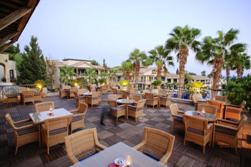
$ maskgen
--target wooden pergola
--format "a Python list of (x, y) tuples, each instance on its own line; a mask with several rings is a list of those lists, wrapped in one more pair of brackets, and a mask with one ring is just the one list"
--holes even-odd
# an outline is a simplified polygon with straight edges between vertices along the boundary
[(39, 0), (0, 0), (0, 53), (2, 52), (15, 42), (16, 42), (24, 29), (30, 18), (32, 14), (39, 2)]

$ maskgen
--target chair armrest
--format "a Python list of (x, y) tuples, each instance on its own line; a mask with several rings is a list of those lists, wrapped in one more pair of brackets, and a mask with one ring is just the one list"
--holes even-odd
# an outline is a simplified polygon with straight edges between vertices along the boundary
[(145, 145), (145, 141), (142, 142), (133, 147), (134, 149), (139, 150)]
[(168, 161), (170, 157), (172, 152), (168, 151), (169, 152), (166, 152), (160, 160), (161, 163), (166, 164), (167, 164)]
[(153, 100), (158, 100), (160, 98), (158, 97), (153, 97)]
[(73, 110), (69, 110), (69, 112), (74, 113), (75, 113), (79, 110), (77, 109), (71, 109)]
[(232, 124), (238, 126), (239, 125), (239, 121), (237, 122), (229, 120), (221, 119), (217, 119), (217, 123), (221, 122), (226, 123)]
[(97, 147), (102, 150), (106, 149), (107, 147), (99, 143), (96, 143), (96, 147)]
[(14, 127), (15, 130), (19, 130), (31, 127), (33, 127), (33, 125), (31, 123), (30, 125), (26, 125), (21, 127)]
[(18, 120), (20, 121), (14, 121), (14, 123), (18, 123), (31, 121), (31, 119), (27, 118), (29, 119)]
[(221, 124), (215, 123), (214, 126), (217, 126), (229, 129), (237, 131), (239, 129), (237, 128), (233, 128), (235, 127), (228, 126)]

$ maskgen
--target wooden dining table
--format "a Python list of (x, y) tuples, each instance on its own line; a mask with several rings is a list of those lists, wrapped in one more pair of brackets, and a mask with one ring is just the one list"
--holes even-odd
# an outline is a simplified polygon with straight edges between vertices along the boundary
[(115, 144), (92, 156), (73, 165), (70, 167), (108, 167), (109, 164), (113, 163), (116, 158), (122, 158), (126, 160), (129, 160), (131, 164), (130, 167), (165, 167), (167, 166), (151, 158), (131, 147), (121, 142), (120, 142), (116, 144)]

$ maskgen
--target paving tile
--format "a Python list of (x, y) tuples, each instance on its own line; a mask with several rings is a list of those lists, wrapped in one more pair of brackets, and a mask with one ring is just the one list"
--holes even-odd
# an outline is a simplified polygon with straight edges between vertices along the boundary
[(104, 130), (105, 131), (102, 131), (98, 133), (98, 137), (101, 139), (105, 139), (109, 137), (113, 136), (113, 133), (112, 133), (108, 131)]

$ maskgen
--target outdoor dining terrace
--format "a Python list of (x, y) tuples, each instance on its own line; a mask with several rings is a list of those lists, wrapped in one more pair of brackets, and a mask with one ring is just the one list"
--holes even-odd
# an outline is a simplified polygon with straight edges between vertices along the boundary
[[(79, 130), (73, 131), (72, 135), (77, 134), (82, 131), (89, 129), (96, 128), (98, 141), (103, 146), (109, 148), (106, 152), (116, 152), (115, 158), (120, 157), (128, 148), (131, 154), (131, 159), (134, 164), (142, 161), (149, 164), (157, 162), (157, 166), (162, 164), (153, 159), (154, 157), (144, 155), (143, 158), (137, 159), (138, 153), (133, 148), (144, 140), (144, 128), (149, 127), (169, 134), (175, 137), (174, 144), (166, 166), (240, 166), (241, 160), (241, 142), (238, 142), (237, 151), (233, 147), (229, 148), (228, 146), (213, 144), (207, 144), (204, 154), (200, 145), (188, 141), (184, 145), (184, 140), (187, 132), (176, 127), (176, 119), (174, 119), (173, 108), (174, 104), (178, 107), (179, 113), (190, 113), (195, 110), (196, 106), (184, 103), (175, 103), (171, 99), (167, 106), (155, 106), (144, 105), (141, 116), (135, 119), (132, 117), (120, 117), (116, 120), (116, 115), (113, 114), (111, 99), (115, 92), (110, 92), (100, 93), (100, 100), (97, 105), (90, 104), (87, 110), (82, 124), (85, 125), (84, 130)], [(63, 142), (54, 146), (50, 147), (49, 153), (45, 144), (38, 142), (32, 142), (18, 148), (17, 154), (15, 154), (15, 143), (13, 131), (11, 127), (5, 119), (5, 115), (9, 113), (14, 121), (30, 119), (32, 114), (36, 113), (37, 107), (41, 102), (31, 103), (19, 104), (12, 103), (0, 105), (0, 129), (1, 133), (0, 138), (0, 166), (32, 166), (70, 166), (73, 164), (67, 153), (68, 149)], [(87, 103), (86, 96), (90, 96), (94, 92), (85, 92), (83, 97), (77, 98), (77, 93), (73, 99), (69, 96), (61, 97), (57, 95), (43, 98), (43, 103), (48, 102), (53, 102), (53, 108), (57, 110), (63, 109), (67, 111), (71, 111), (76, 108), (77, 103), (84, 101)], [(94, 160), (96, 163), (103, 162), (105, 158), (99, 157), (102, 152), (91, 156), (81, 161), (84, 166)], [(246, 130), (250, 129), (250, 125), (246, 123), (244, 128), (246, 129), (245, 133), (251, 133)], [(109, 153), (106, 154), (105, 149), (103, 155), (109, 157)], [(85, 139), (83, 135), (80, 140)], [(80, 167), (81, 164), (76, 163)], [(244, 133), (244, 131), (239, 133)]]

